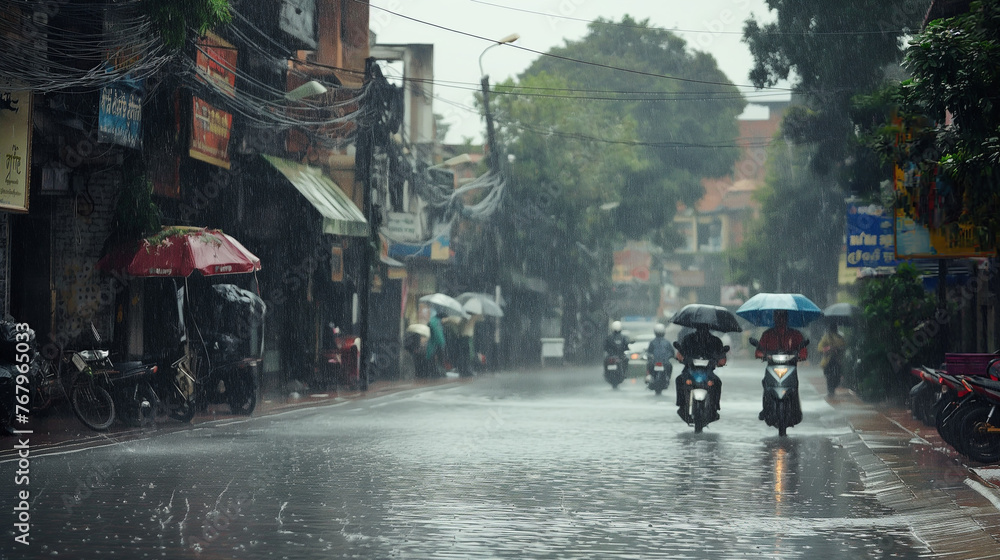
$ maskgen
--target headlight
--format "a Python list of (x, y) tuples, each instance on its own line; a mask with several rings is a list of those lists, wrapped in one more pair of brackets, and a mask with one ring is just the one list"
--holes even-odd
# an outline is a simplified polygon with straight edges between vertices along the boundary
[(789, 370), (789, 368), (784, 366), (779, 366), (781, 367), (774, 367), (773, 370), (778, 377), (780, 378), (784, 376)]

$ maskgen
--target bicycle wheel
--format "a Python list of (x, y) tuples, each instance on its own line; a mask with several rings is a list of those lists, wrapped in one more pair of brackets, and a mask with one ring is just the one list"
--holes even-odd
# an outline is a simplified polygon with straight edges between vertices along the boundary
[(76, 383), (71, 390), (70, 399), (73, 412), (86, 426), (96, 431), (105, 431), (115, 420), (115, 404), (107, 390), (89, 380), (84, 381)]

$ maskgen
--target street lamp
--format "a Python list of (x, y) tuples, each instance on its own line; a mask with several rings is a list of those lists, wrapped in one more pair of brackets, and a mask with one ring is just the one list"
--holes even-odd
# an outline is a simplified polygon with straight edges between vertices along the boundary
[(487, 144), (489, 151), (488, 158), (488, 162), (490, 170), (495, 173), (499, 172), (499, 163), (495, 146), (495, 132), (491, 113), (489, 97), (489, 80), (483, 69), (482, 63), (483, 55), (492, 48), (500, 45), (512, 43), (520, 38), (520, 34), (514, 33), (499, 40), (494, 44), (483, 50), (479, 57), (479, 65), (481, 76), (484, 110), (487, 128)]

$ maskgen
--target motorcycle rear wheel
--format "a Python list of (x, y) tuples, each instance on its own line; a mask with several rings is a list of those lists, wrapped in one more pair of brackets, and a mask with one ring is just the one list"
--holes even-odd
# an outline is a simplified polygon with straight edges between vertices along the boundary
[(255, 408), (257, 399), (256, 394), (256, 386), (253, 380), (248, 378), (235, 383), (231, 390), (227, 390), (227, 403), (232, 414), (248, 416), (251, 415)]
[(115, 420), (115, 404), (111, 396), (105, 388), (88, 380), (84, 380), (75, 384), (71, 390), (70, 395), (71, 408), (79, 420), (85, 425), (95, 431), (106, 431)]
[[(983, 463), (995, 463), (1000, 461), (1000, 434), (993, 434), (984, 432), (989, 427), (994, 427), (1000, 423), (997, 412), (991, 406), (985, 405), (972, 408), (962, 416), (960, 442), (962, 446), (961, 452), (973, 460)], [(987, 419), (993, 410), (993, 416), (987, 424)]]

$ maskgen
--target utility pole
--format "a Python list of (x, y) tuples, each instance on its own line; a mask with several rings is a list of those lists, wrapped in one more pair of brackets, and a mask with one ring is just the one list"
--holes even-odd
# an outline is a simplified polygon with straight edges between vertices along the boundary
[(484, 116), (486, 121), (487, 133), (486, 141), (488, 146), (487, 163), (491, 172), (496, 173), (500, 172), (498, 154), (496, 147), (495, 129), (491, 111), (489, 93), (489, 79), (488, 75), (483, 75), (481, 82), (483, 96), (484, 110)]
[[(379, 125), (381, 120), (375, 112), (378, 106), (372, 102), (374, 96), (370, 90), (362, 102), (364, 110), (361, 117), (356, 144), (355, 170), (357, 181), (361, 186), (363, 203), (362, 211), (368, 226), (368, 235), (365, 239), (361, 254), (361, 262), (357, 285), (359, 314), (359, 334), (361, 341), (361, 350), (359, 358), (360, 377), (359, 381), (360, 389), (366, 391), (369, 385), (370, 375), (371, 350), (369, 296), (373, 271), (373, 243), (378, 235), (372, 215), (372, 169), (375, 145), (375, 127)], [(375, 58), (369, 58), (365, 60), (364, 87), (368, 87), (374, 81)]]

